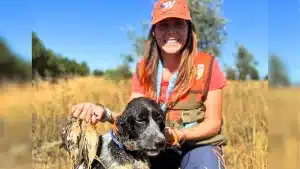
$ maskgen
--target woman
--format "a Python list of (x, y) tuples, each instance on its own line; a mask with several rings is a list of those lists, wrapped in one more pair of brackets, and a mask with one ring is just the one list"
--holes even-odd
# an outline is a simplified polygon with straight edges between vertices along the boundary
[[(171, 1), (161, 0), (155, 3), (154, 9), (152, 15), (152, 26), (149, 32), (149, 36), (148, 41), (145, 46), (145, 52), (144, 57), (137, 65), (136, 73), (132, 79), (132, 90), (131, 99), (137, 97), (143, 96), (152, 98), (160, 104), (166, 115), (166, 126), (165, 135), (169, 144), (169, 148), (158, 156), (151, 159), (152, 168), (165, 168), (174, 169), (179, 167), (189, 169), (193, 168), (210, 169), (218, 169), (225, 168), (222, 152), (222, 146), (226, 145), (226, 138), (221, 134), (222, 118), (222, 88), (226, 85), (226, 81), (214, 57), (206, 53), (197, 51), (197, 44), (196, 35), (187, 4), (185, 0), (176, 0)], [(73, 107), (72, 112), (75, 117), (79, 117), (93, 123), (108, 121), (112, 123), (117, 114), (106, 111), (102, 107), (91, 103), (83, 103)]]

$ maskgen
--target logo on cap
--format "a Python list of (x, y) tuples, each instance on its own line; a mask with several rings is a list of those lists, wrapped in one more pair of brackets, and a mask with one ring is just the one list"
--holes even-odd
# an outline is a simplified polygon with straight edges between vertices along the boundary
[(176, 0), (172, 0), (168, 1), (164, 3), (163, 2), (160, 6), (160, 8), (166, 10), (172, 8), (176, 2)]

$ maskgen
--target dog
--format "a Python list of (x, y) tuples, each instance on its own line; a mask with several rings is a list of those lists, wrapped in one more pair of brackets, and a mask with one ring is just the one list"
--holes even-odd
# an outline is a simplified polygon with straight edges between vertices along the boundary
[(150, 169), (149, 157), (157, 156), (166, 147), (166, 139), (164, 136), (163, 131), (165, 127), (165, 121), (163, 113), (159, 105), (153, 100), (143, 97), (139, 97), (131, 100), (127, 105), (123, 113), (118, 116), (115, 122), (115, 130), (111, 130), (101, 135), (97, 132), (95, 126), (87, 123), (83, 120), (77, 119), (69, 116), (62, 129), (61, 136), (62, 142), (60, 147), (65, 149), (69, 153), (72, 163), (73, 161), (72, 167), (75, 169), (85, 169), (89, 168), (96, 169)]

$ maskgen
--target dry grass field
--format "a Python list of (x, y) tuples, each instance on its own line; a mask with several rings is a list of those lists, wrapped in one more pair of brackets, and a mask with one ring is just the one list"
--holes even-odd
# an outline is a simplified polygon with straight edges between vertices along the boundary
[[(0, 168), (32, 168), (31, 159), (34, 168), (47, 168), (64, 169), (68, 168), (69, 164), (66, 157), (66, 153), (58, 148), (59, 138), (59, 132), (64, 116), (69, 113), (72, 105), (82, 102), (99, 102), (118, 112), (122, 111), (126, 104), (130, 93), (130, 82), (123, 81), (117, 84), (99, 78), (89, 77), (84, 78), (79, 78), (54, 85), (43, 82), (38, 86), (32, 87), (32, 85), (23, 86), (9, 85), (0, 89), (1, 109), (0, 114), (2, 117), (0, 123), (3, 133), (0, 133), (3, 137), (0, 138), (0, 155), (1, 161)], [(299, 162), (295, 159), (300, 159), (300, 142), (299, 138), (300, 126), (300, 115), (299, 106), (300, 94), (296, 98), (294, 93), (300, 93), (300, 89), (294, 89), (268, 90), (268, 86), (267, 82), (253, 82), (230, 82), (224, 93), (224, 101), (223, 108), (224, 124), (223, 128), (225, 135), (229, 138), (229, 143), (225, 150), (226, 165), (228, 169), (266, 169), (269, 165), (269, 168), (289, 168), (293, 169), (300, 168)], [(98, 129), (103, 132), (107, 131), (110, 126), (106, 124), (98, 124)], [(285, 163), (284, 167), (276, 164), (275, 162)], [(294, 97), (293, 103), (289, 101), (289, 97)]]

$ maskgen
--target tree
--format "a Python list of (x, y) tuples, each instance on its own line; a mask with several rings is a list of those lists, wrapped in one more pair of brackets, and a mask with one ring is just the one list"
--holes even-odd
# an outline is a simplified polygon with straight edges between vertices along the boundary
[(236, 80), (236, 70), (235, 69), (230, 67), (226, 67), (225, 70), (226, 74), (226, 78), (229, 80)]
[(32, 69), (33, 71), (35, 76), (32, 78), (39, 77), (40, 77), (44, 79), (49, 78), (55, 81), (59, 78), (77, 75), (80, 76), (85, 76), (89, 74), (89, 68), (86, 62), (77, 63), (77, 61), (75, 60), (71, 60), (66, 57), (63, 56), (56, 53), (52, 50), (51, 49), (47, 49), (35, 32), (32, 32), (32, 64), (33, 62)]
[(198, 38), (198, 42), (197, 45), (200, 50), (206, 51), (212, 54), (217, 57), (221, 56), (220, 55), (220, 47), (227, 35), (227, 33), (225, 30), (225, 26), (227, 22), (225, 18), (223, 18), (220, 14), (221, 8), (221, 4), (220, 0), (189, 0), (189, 8), (191, 12), (191, 16), (197, 33)]
[(237, 49), (236, 60), (236, 65), (239, 76), (239, 80), (246, 80), (248, 76), (249, 77), (254, 80), (258, 80), (259, 78), (259, 74), (256, 68), (254, 67), (258, 64), (257, 63), (254, 59), (254, 56), (242, 45), (238, 45)]
[(288, 86), (291, 84), (289, 78), (288, 74), (284, 65), (282, 61), (278, 55), (274, 54), (271, 54), (269, 58), (269, 74), (268, 76), (270, 77), (269, 82), (270, 82), (269, 84), (274, 87), (283, 86)]
[(259, 80), (260, 79), (258, 70), (253, 66), (251, 66), (250, 69), (250, 73), (249, 74), (251, 79), (254, 80)]
[(0, 81), (5, 80), (23, 82), (27, 82), (31, 77), (31, 65), (30, 61), (27, 61), (23, 59), (14, 53), (9, 47), (5, 40), (0, 37)]
[(130, 69), (130, 63), (133, 62), (133, 56), (130, 54), (126, 54), (128, 55), (121, 55), (124, 59), (122, 64), (120, 65), (115, 69), (111, 69), (107, 70), (104, 74), (106, 78), (106, 79), (110, 79), (116, 81), (122, 80), (123, 79), (127, 79), (131, 77), (132, 77), (132, 73)]
[[(134, 58), (138, 58), (142, 56), (144, 52), (144, 48), (145, 42), (147, 39), (148, 31), (150, 28), (150, 23), (147, 21), (143, 21), (141, 22), (142, 28), (142, 35), (137, 34), (136, 30), (130, 27), (124, 28), (127, 29), (127, 36), (131, 42), (132, 43), (133, 53), (131, 56)], [(122, 55), (125, 57), (124, 59), (126, 60), (126, 55)]]
[[(227, 34), (224, 28), (227, 22), (220, 14), (221, 5), (220, 0), (190, 0), (188, 1), (190, 12), (191, 10), (191, 15), (195, 28), (196, 32), (198, 36), (198, 41), (197, 45), (198, 49), (209, 52), (210, 53), (217, 57), (221, 56), (220, 55), (220, 47)], [(137, 35), (136, 30), (129, 28), (127, 34), (128, 38), (132, 41), (132, 45), (134, 53), (138, 57), (142, 57), (144, 50), (144, 44), (147, 39), (148, 33), (150, 26), (149, 22), (142, 22), (142, 35)]]
[(102, 70), (96, 69), (93, 71), (93, 75), (96, 76), (103, 76), (104, 75), (104, 71)]

